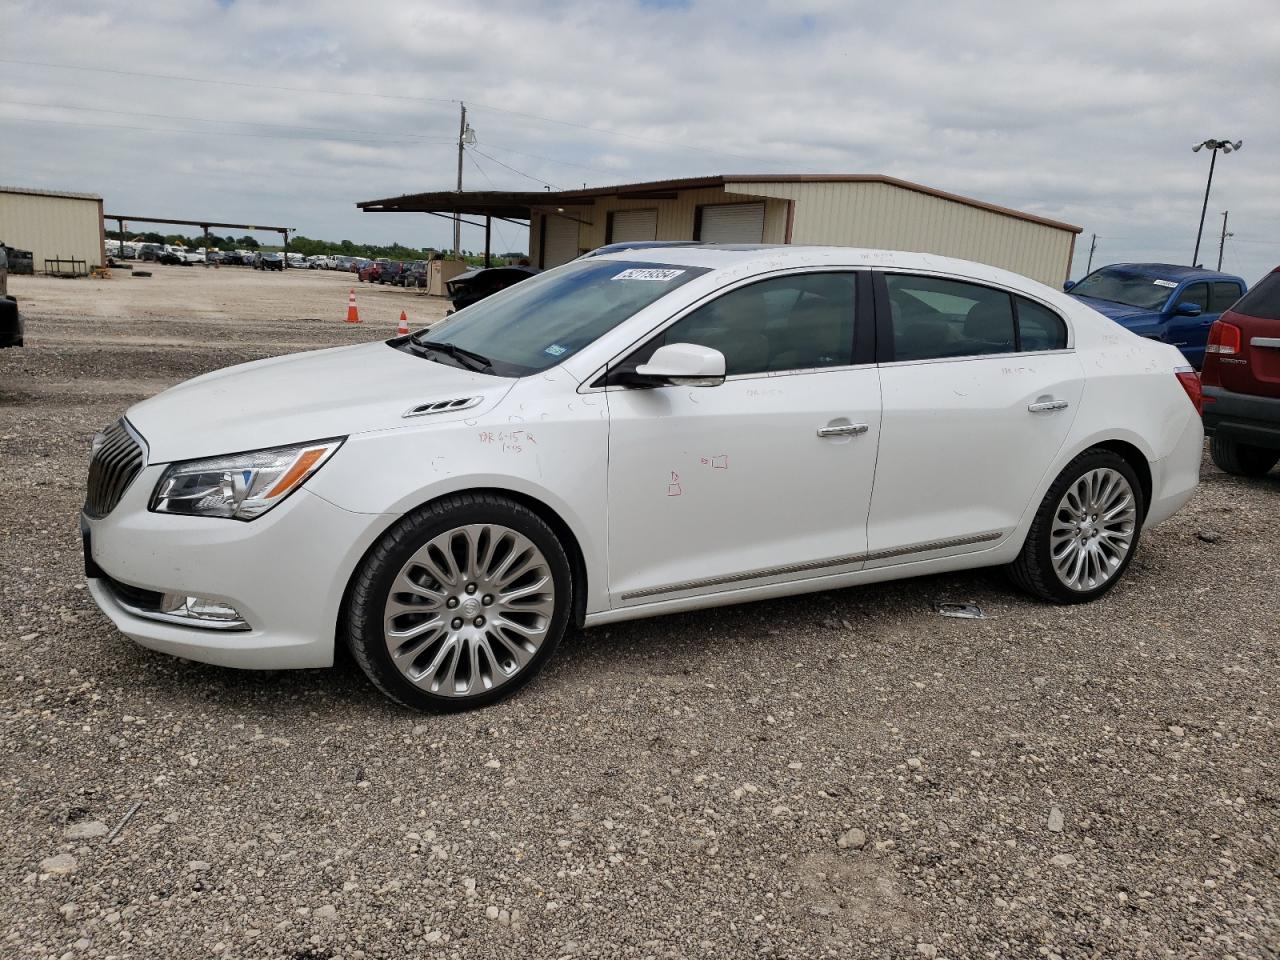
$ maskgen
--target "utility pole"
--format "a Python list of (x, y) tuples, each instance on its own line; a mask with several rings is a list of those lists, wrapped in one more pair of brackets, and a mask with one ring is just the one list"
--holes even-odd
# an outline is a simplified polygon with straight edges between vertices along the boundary
[(1091, 273), (1092, 262), (1096, 248), (1097, 235), (1095, 233), (1091, 235), (1091, 243), (1086, 270), (1086, 276)]
[(1221, 271), (1222, 267), (1225, 243), (1225, 239), (1234, 235), (1227, 231), (1227, 227), (1229, 211), (1223, 211), (1223, 221), (1221, 235), (1220, 239), (1219, 254), (1217, 265), (1217, 270)]
[[(464, 144), (467, 126), (466, 121), (466, 110), (465, 103), (460, 103), (460, 123), (458, 141), (457, 166), (457, 192), (461, 194), (463, 183), (463, 162)], [(460, 255), (460, 215), (455, 211), (454, 220), (453, 245), (453, 254), (456, 260)], [(461, 201), (460, 195), (457, 202)]]

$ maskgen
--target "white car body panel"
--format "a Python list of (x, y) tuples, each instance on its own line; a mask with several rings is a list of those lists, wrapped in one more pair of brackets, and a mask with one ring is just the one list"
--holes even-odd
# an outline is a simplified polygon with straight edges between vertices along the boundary
[[(253, 628), (233, 635), (132, 617), (94, 580), (93, 596), (122, 631), (148, 646), (193, 659), (244, 667), (322, 666), (330, 663), (343, 593), (366, 551), (401, 516), (423, 504), (460, 491), (497, 490), (540, 506), (576, 548), (586, 580), (578, 612), (587, 626), (648, 615), (1012, 561), (1048, 487), (1072, 458), (1099, 442), (1130, 444), (1147, 460), (1153, 484), (1147, 526), (1173, 514), (1195, 490), (1203, 440), (1199, 419), (1172, 372), (1184, 362), (1175, 348), (1136, 337), (1067, 295), (1002, 270), (929, 255), (835, 248), (731, 248), (685, 247), (605, 254), (610, 260), (712, 267), (545, 372), (514, 380), (467, 371), (376, 343), (258, 361), (196, 378), (130, 408), (126, 417), (148, 445), (148, 464), (110, 515), (88, 521), (95, 561), (119, 581), (150, 590), (192, 593), (234, 604)], [(640, 390), (592, 385), (603, 369), (683, 313), (738, 284), (788, 271), (836, 268), (924, 272), (994, 285), (1038, 299), (1065, 317), (1071, 333), (1067, 350), (731, 377), (720, 386)], [(154, 514), (146, 506), (166, 463), (342, 436), (347, 441), (298, 493), (252, 522)], [(417, 405), (457, 397), (477, 400), (465, 410), (405, 417)], [(819, 427), (847, 422), (867, 425), (861, 436), (818, 437)], [(1034, 414), (1026, 407), (1045, 396), (1068, 401), (1066, 409)]]

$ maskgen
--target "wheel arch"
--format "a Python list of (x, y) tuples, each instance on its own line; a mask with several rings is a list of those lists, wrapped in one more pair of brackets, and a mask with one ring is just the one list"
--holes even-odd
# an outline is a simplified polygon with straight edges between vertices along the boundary
[(1091, 448), (1099, 448), (1113, 452), (1125, 460), (1134, 471), (1138, 478), (1143, 499), (1143, 516), (1144, 520), (1150, 508), (1153, 492), (1153, 478), (1150, 463), (1143, 452), (1136, 446), (1124, 440), (1118, 439), (1110, 439), (1091, 444)]

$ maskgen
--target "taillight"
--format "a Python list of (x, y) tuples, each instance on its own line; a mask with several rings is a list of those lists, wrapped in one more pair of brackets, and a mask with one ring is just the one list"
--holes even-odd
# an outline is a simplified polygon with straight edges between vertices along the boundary
[(1230, 323), (1219, 320), (1213, 323), (1210, 329), (1205, 354), (1235, 355), (1240, 352), (1242, 344), (1242, 333), (1240, 328)]
[(1192, 367), (1187, 366), (1176, 368), (1175, 375), (1186, 392), (1198, 415), (1203, 413), (1203, 393), (1200, 379)]

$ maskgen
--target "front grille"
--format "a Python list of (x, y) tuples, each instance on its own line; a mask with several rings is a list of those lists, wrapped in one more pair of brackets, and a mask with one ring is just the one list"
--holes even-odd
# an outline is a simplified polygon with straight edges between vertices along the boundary
[(103, 431), (103, 441), (92, 456), (89, 467), (85, 513), (97, 519), (105, 516), (117, 505), (127, 489), (144, 465), (144, 449), (121, 419)]

